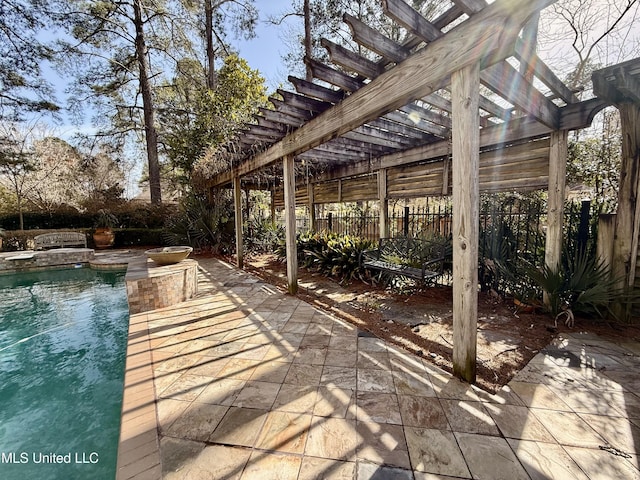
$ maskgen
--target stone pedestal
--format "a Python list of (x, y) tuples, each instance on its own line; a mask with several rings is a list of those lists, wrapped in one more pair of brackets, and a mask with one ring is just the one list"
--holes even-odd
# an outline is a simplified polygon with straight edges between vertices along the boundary
[(188, 300), (197, 294), (197, 261), (188, 259), (172, 265), (159, 266), (152, 261), (145, 258), (130, 263), (125, 278), (130, 314), (135, 314), (166, 307)]

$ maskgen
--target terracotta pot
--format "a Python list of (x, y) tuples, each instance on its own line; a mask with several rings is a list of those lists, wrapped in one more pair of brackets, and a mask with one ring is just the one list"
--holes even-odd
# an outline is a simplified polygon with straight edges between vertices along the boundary
[(113, 231), (109, 228), (97, 228), (93, 235), (94, 244), (97, 249), (103, 249), (111, 247), (114, 243), (115, 235)]

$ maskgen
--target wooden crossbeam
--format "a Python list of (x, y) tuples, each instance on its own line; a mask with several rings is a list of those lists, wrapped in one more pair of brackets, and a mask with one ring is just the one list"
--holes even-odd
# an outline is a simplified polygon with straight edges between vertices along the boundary
[(271, 97), (270, 100), (274, 105), (276, 107), (277, 111), (306, 121), (310, 120), (313, 116), (314, 112), (308, 109), (299, 108), (288, 104), (285, 101)]
[(640, 59), (635, 59), (630, 61), (625, 62), (593, 72), (592, 77), (594, 88), (594, 93), (601, 98), (615, 104), (625, 101), (640, 102)]
[(287, 114), (270, 109), (264, 108), (260, 108), (259, 110), (264, 117), (268, 120), (276, 122), (296, 128), (300, 126), (304, 123), (304, 120)]
[(335, 90), (301, 79), (289, 75), (288, 79), (294, 86), (297, 92), (303, 95), (312, 97), (325, 102), (338, 103), (347, 97), (344, 92), (340, 90)]
[(328, 52), (332, 63), (343, 67), (371, 79), (375, 78), (385, 71), (384, 65), (372, 61), (329, 40), (322, 38), (321, 44)]
[(305, 63), (311, 67), (312, 75), (314, 77), (336, 86), (347, 92), (353, 92), (361, 88), (365, 84), (360, 80), (331, 68), (315, 60), (305, 58)]
[(502, 62), (498, 64), (493, 65), (481, 72), (481, 82), (486, 86), (503, 97), (523, 111), (531, 115), (545, 125), (557, 129), (559, 126), (559, 118), (558, 107), (541, 93), (516, 70), (511, 65), (506, 62)]
[(354, 17), (348, 14), (343, 14), (343, 21), (351, 28), (353, 40), (359, 44), (367, 48), (389, 60), (397, 63), (406, 59), (410, 54), (410, 50), (407, 48), (398, 44), (376, 30)]
[[(558, 123), (557, 107), (543, 95), (529, 82), (506, 62), (500, 62), (481, 73), (481, 81), (489, 88), (526, 112), (532, 115), (546, 125), (557, 127)], [(432, 41), (445, 35), (432, 25), (418, 12), (401, 0), (388, 0), (384, 2), (385, 11), (388, 15), (413, 33), (420, 36), (426, 41)], [(481, 11), (487, 4), (482, 0), (466, 0), (459, 3), (460, 7), (468, 13), (475, 13)]]
[[(235, 167), (232, 172), (222, 173), (211, 180), (211, 186), (228, 183), (232, 175), (242, 175), (272, 163), (290, 154), (299, 154), (347, 132), (365, 123), (432, 93), (454, 72), (466, 66), (478, 63), (485, 67), (503, 60), (512, 54), (518, 33), (531, 14), (554, 2), (556, 0), (498, 0), (463, 23), (398, 64), (352, 94), (340, 103), (314, 118), (265, 151)], [(487, 29), (487, 25), (501, 25), (501, 29)]]
[[(337, 169), (324, 173), (316, 178), (317, 181), (326, 181), (348, 176), (363, 174), (382, 168), (389, 168), (444, 157), (450, 154), (451, 147), (448, 141), (441, 141), (415, 147), (401, 152), (394, 153)], [(530, 118), (523, 117), (504, 123), (504, 124), (482, 129), (480, 133), (480, 148), (507, 144), (518, 141), (524, 141), (548, 136), (554, 130)], [(590, 125), (594, 116), (607, 105), (606, 101), (599, 99), (592, 99), (576, 104), (571, 104), (560, 109), (561, 117), (561, 128), (568, 130), (580, 129)]]

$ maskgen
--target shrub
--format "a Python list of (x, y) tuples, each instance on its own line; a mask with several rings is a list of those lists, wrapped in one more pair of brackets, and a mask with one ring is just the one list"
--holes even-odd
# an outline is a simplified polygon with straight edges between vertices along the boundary
[(284, 240), (284, 227), (275, 224), (269, 219), (253, 219), (247, 224), (245, 235), (245, 247), (248, 251), (256, 253), (266, 253), (275, 251)]
[(610, 269), (601, 261), (584, 251), (579, 251), (571, 255), (564, 249), (561, 262), (555, 269), (545, 265), (541, 268), (536, 268), (530, 265), (527, 270), (527, 275), (542, 289), (547, 292), (549, 300), (548, 311), (556, 319), (565, 313), (567, 317), (567, 323), (573, 324), (574, 314), (579, 313), (590, 315), (596, 315), (603, 318), (608, 314), (614, 316), (610, 308), (611, 304), (618, 301), (626, 302), (632, 300), (616, 288), (617, 282), (611, 276)]
[(114, 245), (116, 248), (142, 246), (160, 246), (165, 244), (163, 240), (163, 229), (135, 228), (130, 228), (128, 229), (114, 229), (115, 237)]
[[(361, 258), (364, 251), (372, 248), (374, 243), (370, 240), (351, 236), (343, 236), (331, 233), (307, 233), (297, 235), (297, 250), (299, 264), (329, 276), (336, 277), (342, 282), (347, 282), (355, 278), (363, 280), (368, 279), (368, 273), (361, 265)], [(276, 252), (280, 258), (286, 258), (286, 247), (282, 242)]]
[(217, 191), (209, 198), (195, 193), (183, 198), (178, 212), (172, 216), (166, 221), (163, 232), (163, 239), (169, 245), (188, 245), (197, 249), (210, 251), (214, 253), (231, 253), (234, 249), (234, 231), (233, 210), (231, 197), (228, 192)]

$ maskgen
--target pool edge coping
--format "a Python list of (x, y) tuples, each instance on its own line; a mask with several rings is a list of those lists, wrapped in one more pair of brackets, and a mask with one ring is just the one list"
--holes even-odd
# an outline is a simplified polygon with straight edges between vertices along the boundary
[(151, 479), (162, 479), (162, 473), (157, 414), (156, 400), (148, 322), (148, 311), (130, 315), (127, 345), (120, 432), (117, 455), (116, 480)]

